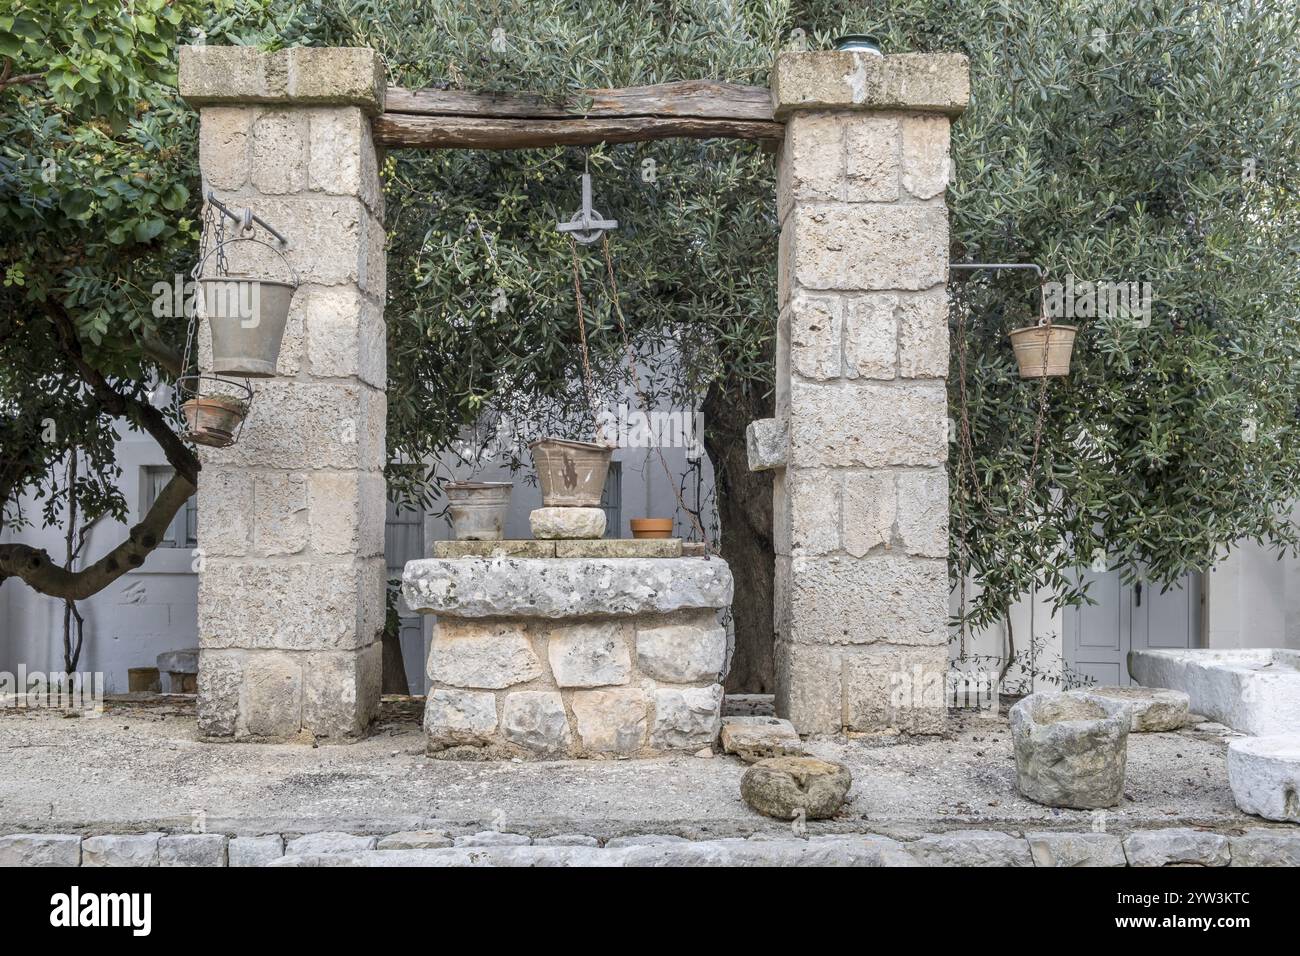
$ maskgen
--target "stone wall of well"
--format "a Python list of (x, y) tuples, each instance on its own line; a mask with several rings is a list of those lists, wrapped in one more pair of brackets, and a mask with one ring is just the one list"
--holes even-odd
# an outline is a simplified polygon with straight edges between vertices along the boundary
[(948, 363), (947, 314), (949, 123), (968, 98), (966, 58), (946, 55), (868, 56), (856, 53), (782, 54), (772, 80), (777, 116), (787, 121), (777, 177), (780, 236), (776, 419), (772, 427), (755, 432), (756, 445), (771, 447), (761, 458), (779, 462), (774, 483), (776, 566), (777, 709), (803, 733), (888, 729), (935, 733), (943, 724), (942, 676), (947, 667), (948, 415), (945, 382)]
[[(385, 284), (383, 201), (369, 117), (382, 110), (385, 82), (380, 58), (373, 50), (300, 48), (269, 54), (245, 47), (182, 48), (179, 89), (189, 103), (200, 108), (200, 162), (204, 187), (233, 208), (249, 206), (290, 239), (286, 254), (301, 283), (293, 300), (275, 378), (255, 382), (255, 400), (236, 446), (203, 450), (198, 497), (199, 545), (198, 626), (201, 651), (199, 724), (207, 735), (238, 738), (343, 737), (361, 734), (378, 708), (381, 667), (380, 634), (384, 619), (385, 329), (383, 315)], [(251, 267), (273, 279), (285, 274), (273, 254), (242, 244), (232, 247), (231, 272)]]
[(430, 683), (423, 722), (432, 754), (464, 747), (484, 748), (490, 756), (587, 757), (645, 756), (674, 751), (695, 751), (711, 745), (719, 735), (728, 638), (718, 616), (731, 603), (731, 576), (724, 561), (698, 558), (453, 558), (409, 562), (404, 575), (404, 595), (411, 608), (437, 615), (427, 663)]

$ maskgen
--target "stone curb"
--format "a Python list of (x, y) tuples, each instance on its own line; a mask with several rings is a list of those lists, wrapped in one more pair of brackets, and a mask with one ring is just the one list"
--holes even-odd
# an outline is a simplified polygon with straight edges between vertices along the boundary
[(1168, 865), (1237, 866), (1300, 866), (1300, 828), (1256, 828), (1237, 837), (1179, 826), (1121, 835), (1072, 831), (1007, 832), (983, 830), (955, 830), (900, 840), (873, 834), (831, 834), (805, 838), (756, 834), (749, 838), (691, 841), (672, 834), (625, 835), (608, 839), (603, 847), (596, 837), (578, 833), (532, 838), (525, 834), (490, 831), (454, 836), (442, 830), (408, 831), (381, 836), (333, 832), (228, 836), (221, 834), (164, 833), (98, 835), (19, 833), (0, 836), (0, 866), (391, 866), (468, 867), (817, 866), (1157, 866)]

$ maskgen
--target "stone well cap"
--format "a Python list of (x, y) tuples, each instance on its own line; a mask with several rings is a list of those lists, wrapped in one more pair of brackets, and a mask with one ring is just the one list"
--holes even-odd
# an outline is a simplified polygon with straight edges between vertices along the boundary
[(778, 56), (772, 78), (774, 117), (780, 121), (797, 109), (907, 110), (959, 115), (969, 103), (969, 62), (965, 55), (956, 53), (873, 55), (849, 51), (818, 51), (814, 52), (785, 52)]
[(680, 558), (467, 558), (414, 560), (405, 565), (401, 594), (413, 611), (459, 617), (526, 617), (555, 618), (673, 612), (677, 610), (725, 608), (731, 604), (734, 583), (728, 565), (720, 559)]
[(368, 48), (322, 47), (294, 47), (269, 54), (251, 46), (182, 46), (179, 54), (179, 92), (192, 107), (268, 103), (357, 106), (372, 116), (383, 111), (387, 75), (379, 52)]

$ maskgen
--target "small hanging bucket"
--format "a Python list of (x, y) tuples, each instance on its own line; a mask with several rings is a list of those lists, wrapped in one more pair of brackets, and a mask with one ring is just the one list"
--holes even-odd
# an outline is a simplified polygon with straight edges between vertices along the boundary
[(612, 447), (595, 443), (548, 438), (534, 442), (529, 446), (539, 480), (544, 507), (599, 507), (613, 452)]
[(189, 397), (180, 405), (186, 424), (185, 440), (210, 447), (229, 447), (237, 441), (252, 402), (253, 391), (243, 384), (211, 376), (193, 375), (181, 377), (177, 384), (181, 394)]
[(1077, 330), (1075, 326), (1057, 325), (1047, 323), (1018, 329), (1009, 333), (1018, 365), (1020, 378), (1063, 377), (1069, 375), (1073, 346)]
[[(284, 255), (271, 244), (255, 237), (242, 236), (220, 242), (201, 259), (192, 273), (201, 290), (197, 301), (199, 312), (208, 322), (211, 330), (212, 372), (252, 378), (273, 377), (276, 373), (276, 366), (292, 298), (299, 283), (296, 273)], [(201, 275), (203, 266), (211, 255), (236, 242), (251, 242), (268, 248), (280, 258), (293, 278), (287, 282), (240, 274)]]

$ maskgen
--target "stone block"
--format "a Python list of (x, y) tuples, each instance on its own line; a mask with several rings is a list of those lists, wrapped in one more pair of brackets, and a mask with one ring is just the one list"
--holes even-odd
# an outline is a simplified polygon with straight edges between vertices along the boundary
[(359, 650), (310, 652), (303, 656), (304, 683), (302, 713), (302, 728), (317, 738), (337, 738), (360, 736), (379, 713), (382, 676), (382, 643), (377, 641)]
[(430, 752), (453, 746), (487, 744), (498, 727), (496, 701), (494, 693), (441, 689), (433, 689), (427, 694), (423, 723)]
[(73, 834), (12, 834), (0, 837), (0, 867), (75, 867), (81, 865), (81, 836)]
[(1095, 700), (1110, 712), (1125, 712), (1131, 717), (1130, 732), (1170, 732), (1178, 730), (1189, 721), (1189, 696), (1181, 691), (1134, 686), (1093, 686), (1073, 693)]
[(295, 293), (294, 306), (300, 299), (304, 302), (306, 351), (312, 375), (318, 378), (342, 378), (355, 377), (375, 388), (383, 389), (386, 382), (386, 331), (381, 310), (352, 283), (333, 286), (304, 285)]
[(259, 192), (268, 195), (295, 193), (304, 189), (308, 183), (307, 172), (308, 117), (304, 111), (267, 109), (256, 111), (252, 124), (253, 142), (251, 175), (253, 184)]
[(436, 622), (427, 660), (427, 673), (430, 680), (436, 683), (470, 688), (501, 689), (536, 679), (542, 675), (543, 669), (520, 621), (469, 621), (441, 616)]
[(274, 556), (296, 554), (305, 550), (309, 539), (307, 482), (306, 473), (271, 471), (255, 474), (254, 481), (253, 539), (256, 551), (262, 555)]
[(529, 517), (530, 530), (537, 539), (599, 539), (605, 534), (606, 516), (604, 510), (598, 507), (544, 507), (532, 510)]
[(1009, 866), (1018, 867), (1033, 866), (1033, 860), (1026, 839), (995, 831), (969, 830), (927, 835), (906, 845), (906, 850), (925, 866), (955, 866), (970, 867)]
[(197, 721), (200, 734), (213, 737), (229, 737), (235, 734), (239, 713), (240, 688), (242, 683), (242, 656), (236, 651), (201, 650), (198, 680)]
[(1247, 649), (1168, 649), (1131, 651), (1127, 663), (1132, 677), (1143, 686), (1175, 689), (1188, 693), (1191, 710), (1243, 733), (1258, 736), (1295, 733), (1300, 726), (1300, 650), (1277, 648)]
[(310, 548), (314, 554), (335, 556), (352, 555), (365, 558), (384, 555), (386, 484), (382, 471), (322, 471), (307, 473), (307, 518)]
[(696, 558), (660, 559), (597, 559), (454, 558), (408, 561), (403, 576), (403, 596), (411, 610), (470, 618), (512, 616), (551, 618), (665, 613), (688, 608), (722, 608), (730, 605), (734, 583), (725, 560), (702, 561)]
[(533, 846), (544, 847), (587, 847), (594, 848), (599, 846), (599, 841), (592, 836), (581, 834), (559, 834), (552, 836), (534, 838)]
[(288, 840), (285, 847), (285, 855), (335, 854), (365, 852), (376, 848), (377, 838), (373, 836), (355, 835), (343, 832), (325, 831), (307, 834)]
[(712, 619), (707, 617), (697, 622), (687, 623), (669, 623), (647, 626), (639, 624), (636, 631), (636, 643), (638, 666), (642, 673), (660, 681), (683, 683), (713, 682), (719, 680), (725, 663), (726, 647), (726, 631)]
[(850, 472), (843, 476), (843, 547), (851, 556), (860, 557), (877, 548), (887, 548), (892, 544), (897, 512), (896, 473), (889, 471)]
[(948, 667), (946, 646), (908, 647), (877, 645), (846, 652), (843, 661), (843, 694), (845, 725), (854, 730), (868, 732), (895, 730), (913, 734), (935, 734), (944, 732), (946, 717), (944, 682)]
[(293, 47), (267, 54), (254, 46), (204, 46), (180, 46), (179, 65), (179, 86), (182, 97), (193, 107), (235, 103), (293, 103), (303, 105), (354, 105), (373, 116), (383, 111), (386, 77), (381, 54), (371, 48)]
[(591, 687), (627, 684), (631, 675), (631, 660), (628, 645), (627, 625), (621, 622), (604, 620), (593, 622), (568, 623), (548, 630), (546, 639), (547, 653), (552, 675), (560, 688)]
[(805, 112), (793, 117), (786, 127), (778, 166), (778, 202), (783, 218), (792, 202), (824, 202), (844, 199), (845, 181), (845, 163), (843, 143), (844, 119), (832, 113)]
[(826, 819), (835, 815), (844, 804), (852, 782), (849, 770), (840, 764), (804, 756), (784, 756), (760, 760), (747, 769), (741, 779), (741, 796), (750, 807), (763, 815), (783, 820), (800, 819)]
[(836, 295), (813, 295), (795, 291), (788, 305), (789, 315), (790, 366), (793, 371), (805, 378), (816, 381), (832, 380), (840, 378), (842, 364), (841, 345), (843, 334), (843, 301)]
[(439, 830), (425, 830), (423, 831), (407, 831), (391, 834), (380, 839), (376, 848), (380, 850), (395, 849), (407, 850), (412, 849), (433, 849), (453, 846), (453, 841), (447, 832)]
[(454, 847), (513, 847), (528, 846), (532, 844), (532, 839), (524, 834), (504, 832), (491, 830), (454, 837)]
[(209, 107), (200, 113), (199, 146), (200, 165), (204, 182), (217, 192), (241, 190), (249, 181), (251, 174), (251, 129), (253, 117), (256, 111), (247, 107), (231, 106), (227, 107)]
[(1300, 833), (1290, 829), (1256, 829), (1246, 831), (1244, 835), (1232, 838), (1230, 842), (1231, 866), (1277, 866), (1300, 867)]
[(1134, 832), (1124, 839), (1123, 844), (1126, 857), (1131, 866), (1157, 866), (1180, 865), (1225, 866), (1230, 863), (1230, 847), (1228, 838), (1220, 834), (1185, 828), (1166, 828)]
[(779, 638), (776, 642), (776, 680), (775, 711), (778, 716), (789, 719), (801, 734), (827, 734), (840, 732), (843, 727), (843, 687), (841, 679), (842, 655), (840, 648), (800, 645)]
[(551, 755), (562, 753), (570, 747), (571, 738), (563, 702), (560, 693), (545, 691), (521, 691), (507, 694), (502, 707), (501, 732), (507, 740), (540, 754)]
[(432, 556), (438, 559), (472, 557), (501, 557), (552, 558), (556, 556), (556, 542), (527, 539), (517, 540), (479, 541), (440, 540), (433, 543)]
[(159, 862), (158, 846), (162, 833), (153, 832), (144, 834), (87, 836), (82, 842), (81, 853), (81, 865), (85, 867), (157, 867)]
[(310, 156), (308, 168), (309, 189), (339, 195), (360, 196), (372, 212), (382, 218), (379, 196), (378, 174), (370, 123), (362, 111), (355, 107), (309, 109), (310, 137)]
[(935, 559), (909, 558), (891, 554), (874, 554), (862, 558), (793, 556), (789, 589), (790, 638), (801, 644), (853, 644), (942, 645), (946, 643), (948, 584), (946, 561)]
[(578, 691), (572, 695), (570, 702), (574, 716), (579, 745), (583, 750), (599, 753), (634, 754), (645, 746), (647, 727), (647, 711), (648, 697), (643, 690), (636, 688)]
[[(947, 212), (941, 204), (797, 204), (786, 221), (790, 230), (792, 274), (799, 287), (809, 290), (875, 291), (929, 289), (946, 281), (949, 242)], [(851, 255), (848, 249), (872, 249), (872, 255)]]
[(899, 373), (904, 378), (946, 378), (949, 365), (948, 310), (946, 290), (940, 288), (899, 296), (897, 309)]
[[(900, 119), (897, 115), (861, 113), (846, 117), (840, 113), (844, 128), (844, 141), (846, 161), (845, 191), (842, 198), (850, 202), (893, 202), (899, 198), (900, 171), (905, 141), (900, 134)], [(796, 112), (790, 121), (799, 123), (803, 114)]]
[(158, 842), (159, 867), (223, 867), (227, 865), (227, 848), (225, 834), (180, 834), (161, 837)]
[(949, 494), (946, 470), (937, 468), (931, 470), (898, 472), (897, 477), (897, 535), (902, 549), (909, 555), (946, 559), (949, 553), (948, 521), (949, 513)]
[(890, 383), (860, 382), (841, 386), (794, 383), (791, 388), (790, 467), (832, 467), (940, 466), (947, 463), (948, 398), (941, 382)]
[(1040, 867), (1121, 867), (1127, 865), (1120, 837), (1110, 834), (1091, 832), (1068, 832), (1046, 831), (1026, 834), (1034, 865)]
[(840, 474), (832, 470), (801, 468), (787, 468), (783, 478), (782, 506), (788, 510), (788, 515), (783, 517), (789, 528), (789, 555), (824, 555), (838, 550), (841, 543), (841, 528), (840, 523), (842, 491)]
[(948, 186), (949, 168), (949, 118), (944, 115), (910, 115), (902, 117), (902, 185), (909, 195), (917, 200), (928, 200), (942, 195)]
[(303, 697), (303, 671), (301, 659), (296, 655), (278, 651), (241, 652), (242, 681), (239, 702), (239, 717), (235, 729), (235, 736), (280, 739), (296, 735), (302, 729)]
[(1244, 812), (1277, 821), (1300, 823), (1300, 732), (1262, 737), (1248, 737), (1231, 740), (1228, 747), (1228, 779), (1237, 807)]
[(792, 723), (788, 720), (774, 717), (754, 716), (728, 716), (722, 718), (721, 741), (724, 751), (738, 756), (748, 764), (771, 757), (799, 755), (803, 753), (803, 745)]
[(899, 306), (899, 298), (896, 294), (880, 293), (849, 298), (845, 304), (844, 349), (844, 376), (850, 379), (861, 378), (887, 380), (896, 378), (898, 362), (898, 324), (896, 316)]
[(774, 115), (778, 120), (785, 119), (798, 110), (894, 110), (939, 113), (955, 117), (964, 110), (969, 100), (969, 63), (965, 55), (952, 53), (917, 53), (893, 54), (883, 57), (848, 51), (817, 51), (813, 52), (783, 52), (777, 57), (772, 76)]
[(241, 557), (248, 553), (252, 541), (253, 491), (253, 475), (245, 470), (205, 463), (200, 475), (197, 493), (197, 505), (204, 522), (202, 549), (206, 556)]
[(561, 558), (673, 558), (682, 557), (684, 553), (683, 542), (680, 538), (658, 539), (636, 539), (603, 538), (587, 540), (561, 540), (555, 542), (555, 556)]
[(284, 855), (284, 842), (281, 834), (245, 836), (231, 838), (227, 847), (228, 865), (232, 867), (244, 867), (263, 866)]
[(716, 684), (705, 688), (660, 688), (655, 691), (655, 715), (652, 731), (652, 745), (658, 749), (695, 749), (712, 744), (717, 739), (720, 728), (720, 712), (723, 693), (721, 685)]
[(761, 419), (750, 423), (746, 430), (746, 442), (748, 466), (751, 471), (764, 471), (785, 468), (787, 455), (787, 443), (784, 426), (776, 419)]

